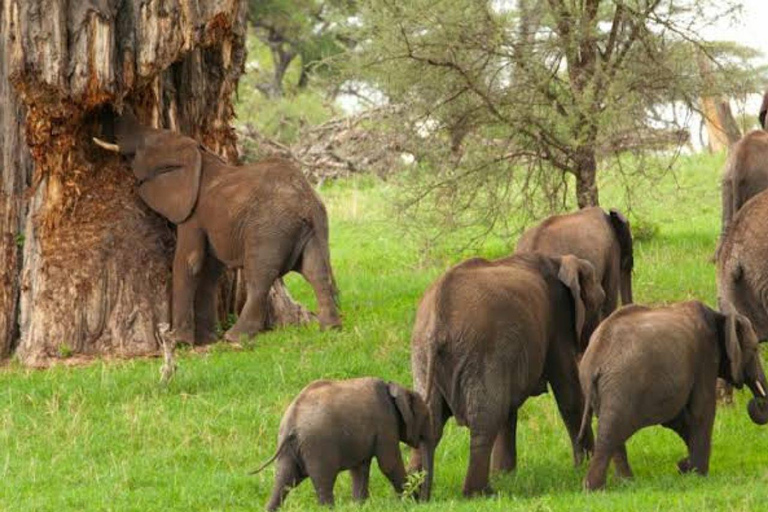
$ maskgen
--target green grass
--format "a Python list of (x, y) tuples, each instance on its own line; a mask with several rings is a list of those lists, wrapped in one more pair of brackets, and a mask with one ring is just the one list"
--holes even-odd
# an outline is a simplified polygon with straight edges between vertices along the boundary
[[(180, 510), (261, 510), (272, 486), (272, 469), (251, 477), (247, 473), (273, 453), (279, 419), (285, 407), (307, 382), (318, 378), (375, 375), (410, 385), (409, 338), (416, 304), (427, 284), (459, 258), (448, 251), (421, 258), (416, 240), (404, 235), (391, 220), (390, 202), (396, 190), (371, 178), (357, 178), (322, 189), (331, 217), (333, 263), (342, 293), (344, 328), (341, 332), (320, 332), (316, 325), (269, 332), (237, 351), (221, 343), (204, 354), (182, 353), (178, 374), (166, 389), (158, 385), (160, 360), (98, 362), (86, 367), (55, 367), (46, 371), (25, 370), (14, 363), (0, 373), (0, 510)], [(752, 424), (745, 413), (747, 392), (739, 392), (734, 407), (719, 409), (715, 427), (710, 477), (678, 476), (674, 464), (685, 452), (677, 436), (657, 426), (633, 436), (627, 447), (636, 478), (628, 483), (609, 479), (608, 491), (585, 495), (580, 488), (586, 467), (572, 468), (568, 439), (550, 395), (530, 400), (521, 411), (518, 432), (519, 459), (516, 473), (495, 478), (496, 498), (467, 501), (459, 495), (468, 457), (468, 431), (450, 422), (436, 456), (436, 476), (433, 501), (425, 506), (397, 499), (374, 464), (370, 501), (360, 508), (351, 502), (349, 476), (343, 473), (336, 484), (337, 508), (371, 511), (396, 510), (754, 510), (764, 508), (768, 494), (768, 429)], [(694, 297), (715, 304), (714, 267), (709, 263), (719, 226), (719, 175), (723, 157), (694, 156), (678, 162), (677, 182), (670, 177), (633, 198), (631, 216), (639, 230), (656, 235), (636, 243), (635, 299), (639, 302), (670, 302)], [(312, 487), (307, 481), (289, 496), (285, 510), (316, 508)], [(620, 184), (606, 178), (600, 193), (603, 205), (627, 209)], [(287, 280), (296, 298), (315, 307), (309, 287), (296, 275)], [(489, 240), (481, 253), (492, 258), (505, 253), (514, 240)]]

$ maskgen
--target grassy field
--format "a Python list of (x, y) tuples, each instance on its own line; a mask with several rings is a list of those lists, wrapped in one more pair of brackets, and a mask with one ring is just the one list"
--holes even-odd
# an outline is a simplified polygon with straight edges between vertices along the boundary
[[(427, 284), (463, 256), (446, 251), (422, 259), (416, 242), (393, 225), (387, 205), (396, 190), (369, 177), (325, 186), (322, 191), (330, 212), (333, 261), (342, 296), (344, 328), (341, 332), (320, 332), (316, 325), (284, 329), (259, 336), (238, 350), (221, 343), (203, 354), (184, 352), (177, 376), (166, 389), (158, 386), (160, 360), (100, 362), (84, 367), (58, 366), (46, 371), (29, 371), (12, 363), (0, 373), (0, 510), (164, 510), (254, 510), (263, 508), (272, 484), (272, 469), (251, 477), (247, 473), (273, 453), (279, 419), (285, 407), (307, 382), (322, 377), (341, 378), (373, 374), (410, 385), (409, 338), (416, 304)], [(629, 441), (628, 452), (636, 477), (628, 483), (609, 479), (607, 491), (585, 495), (580, 486), (586, 467), (573, 469), (567, 436), (550, 394), (530, 400), (522, 409), (518, 433), (518, 471), (494, 479), (497, 497), (468, 501), (459, 495), (468, 457), (468, 432), (450, 421), (436, 455), (436, 477), (432, 503), (422, 505), (398, 499), (374, 464), (371, 481), (371, 501), (359, 508), (351, 501), (349, 476), (343, 473), (336, 485), (337, 508), (369, 511), (390, 510), (762, 510), (768, 498), (768, 429), (751, 424), (745, 410), (748, 392), (737, 393), (735, 406), (720, 408), (715, 425), (710, 477), (678, 476), (674, 463), (684, 454), (684, 446), (674, 434), (659, 427), (644, 430)], [(719, 174), (723, 157), (693, 156), (680, 160), (677, 174), (633, 197), (631, 217), (643, 239), (636, 243), (635, 300), (652, 304), (698, 297), (711, 305), (715, 302), (714, 268), (709, 261), (719, 229)], [(285, 510), (316, 508), (312, 487), (307, 481), (289, 496)], [(606, 177), (601, 190), (603, 205), (627, 208), (619, 184)], [(298, 300), (315, 307), (309, 288), (298, 276), (289, 276), (288, 284)], [(479, 252), (487, 258), (506, 254), (515, 241), (492, 239)]]

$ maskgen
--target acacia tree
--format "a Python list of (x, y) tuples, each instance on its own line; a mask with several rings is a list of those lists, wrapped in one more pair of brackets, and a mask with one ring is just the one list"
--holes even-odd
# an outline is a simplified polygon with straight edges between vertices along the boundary
[(272, 73), (270, 78), (257, 84), (257, 88), (266, 96), (271, 98), (283, 96), (283, 84), (286, 73), (290, 65), (296, 58), (300, 59), (301, 71), (297, 85), (305, 88), (315, 67), (323, 66), (323, 60), (353, 45), (345, 26), (345, 21), (355, 10), (355, 0), (249, 0), (249, 19), (259, 40), (269, 48), (272, 59)]
[(699, 53), (712, 62), (708, 95), (725, 95), (757, 89), (760, 76), (745, 65), (752, 53), (733, 46), (722, 47), (702, 39), (698, 30), (716, 18), (736, 13), (735, 4), (698, 0), (519, 0), (515, 2), (461, 0), (440, 3), (433, 0), (376, 0), (365, 4), (360, 15), (363, 33), (348, 77), (374, 84), (393, 103), (404, 105), (400, 126), (411, 126), (424, 145), (417, 157), (429, 162), (430, 174), (422, 177), (410, 204), (417, 205), (429, 198), (450, 217), (464, 204), (481, 202), (482, 220), (491, 222), (504, 212), (492, 206), (500, 201), (525, 201), (531, 191), (543, 189), (552, 201), (567, 191), (568, 175), (574, 178), (578, 207), (599, 204), (597, 173), (606, 158), (678, 145), (686, 139), (685, 119), (676, 114), (681, 110), (695, 109), (703, 87), (695, 56)]
[[(33, 0), (1, 0), (0, 17), (0, 148), (4, 192), (0, 195), (0, 251), (4, 257), (0, 287), (0, 357), (15, 350), (23, 362), (34, 365), (62, 353), (113, 353), (131, 355), (154, 352), (159, 348), (157, 324), (169, 321), (170, 264), (174, 243), (174, 228), (138, 200), (131, 171), (119, 158), (98, 150), (91, 140), (115, 109), (131, 106), (143, 122), (188, 133), (232, 162), (236, 161), (234, 132), (230, 127), (232, 94), (243, 69), (246, 3), (238, 0), (101, 1)], [(306, 313), (291, 302), (283, 288), (273, 289), (273, 321), (279, 323), (306, 318)], [(236, 306), (232, 276), (222, 288), (222, 314)]]

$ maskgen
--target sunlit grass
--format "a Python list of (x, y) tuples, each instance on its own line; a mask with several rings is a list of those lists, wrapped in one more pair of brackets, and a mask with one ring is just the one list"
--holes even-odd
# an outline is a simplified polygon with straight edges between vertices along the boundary
[[(239, 351), (221, 343), (204, 354), (183, 353), (177, 376), (166, 389), (158, 385), (159, 360), (99, 362), (86, 367), (28, 371), (13, 363), (0, 374), (0, 510), (184, 510), (255, 510), (263, 508), (272, 485), (272, 469), (251, 477), (247, 473), (273, 453), (280, 416), (289, 402), (307, 382), (320, 377), (344, 378), (371, 374), (410, 385), (409, 339), (416, 303), (429, 283), (459, 257), (447, 250), (422, 257), (418, 241), (404, 234), (392, 220), (391, 199), (397, 192), (389, 184), (365, 177), (322, 187), (331, 218), (333, 264), (342, 294), (344, 329), (339, 332), (320, 332), (316, 325), (287, 328), (262, 335)], [(349, 476), (341, 475), (336, 488), (338, 508), (366, 510), (756, 510), (764, 508), (768, 494), (768, 429), (752, 424), (745, 413), (747, 392), (740, 392), (734, 407), (720, 409), (716, 420), (710, 477), (678, 476), (674, 463), (684, 455), (684, 447), (674, 434), (658, 427), (639, 432), (628, 444), (629, 455), (636, 477), (631, 483), (609, 479), (607, 492), (586, 494), (580, 489), (585, 467), (573, 469), (567, 436), (550, 395), (530, 400), (521, 411), (518, 432), (519, 459), (516, 473), (493, 478), (498, 497), (467, 502), (459, 495), (468, 456), (468, 433), (450, 421), (437, 455), (433, 501), (426, 505), (399, 501), (376, 467), (372, 468), (371, 501), (360, 507), (351, 502)], [(694, 297), (715, 304), (714, 268), (709, 262), (719, 228), (718, 178), (722, 157), (690, 157), (679, 162), (677, 181), (666, 179), (651, 192), (634, 194), (630, 217), (635, 223), (658, 226), (657, 234), (636, 244), (635, 298), (639, 302), (667, 302)], [(285, 510), (316, 508), (312, 487), (307, 481), (289, 496)], [(602, 204), (627, 209), (621, 188), (608, 181), (601, 191)], [(289, 276), (288, 285), (299, 300), (314, 307), (311, 289), (297, 276)], [(492, 258), (501, 254), (515, 242), (491, 238), (480, 252)]]

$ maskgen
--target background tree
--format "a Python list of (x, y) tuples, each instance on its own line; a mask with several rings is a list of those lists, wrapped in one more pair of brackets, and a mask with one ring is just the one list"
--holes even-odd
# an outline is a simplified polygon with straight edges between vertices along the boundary
[(272, 73), (269, 79), (260, 78), (256, 86), (267, 97), (281, 97), (284, 93), (284, 80), (289, 66), (297, 57), (300, 61), (300, 71), (297, 86), (301, 88), (308, 86), (310, 75), (321, 69), (330, 70), (324, 64), (324, 60), (354, 45), (346, 28), (347, 20), (354, 12), (356, 8), (354, 0), (250, 0), (249, 5), (249, 20), (259, 40), (270, 49)]
[[(25, 364), (40, 364), (48, 357), (73, 353), (115, 353), (129, 356), (158, 350), (157, 323), (169, 321), (170, 261), (174, 244), (174, 228), (142, 204), (134, 190), (134, 180), (128, 167), (117, 157), (98, 150), (90, 139), (101, 131), (102, 121), (112, 115), (108, 106), (132, 107), (143, 121), (189, 134), (232, 162), (237, 159), (234, 133), (229, 124), (233, 114), (232, 95), (243, 68), (246, 2), (173, 0), (163, 2), (86, 0), (3, 0), (0, 4), (0, 142), (3, 188), (0, 198), (1, 251), (4, 257), (0, 287), (0, 355), (7, 356), (13, 349)], [(306, 318), (306, 312), (290, 301), (283, 287), (273, 290), (273, 320), (279, 323)], [(231, 278), (222, 289), (222, 314), (233, 311), (237, 289)]]
[[(491, 226), (509, 213), (513, 205), (534, 206), (532, 195), (543, 192), (551, 208), (565, 204), (570, 183), (575, 182), (576, 202), (581, 207), (599, 204), (598, 169), (613, 165), (626, 173), (646, 172), (642, 156), (660, 154), (655, 150), (678, 147), (687, 140), (687, 117), (705, 91), (696, 59), (698, 52), (712, 63), (706, 86), (708, 95), (729, 97), (738, 92), (757, 90), (762, 74), (749, 65), (754, 52), (731, 45), (719, 45), (703, 39), (700, 29), (715, 19), (736, 14), (736, 4), (701, 0), (585, 0), (577, 3), (564, 0), (521, 0), (514, 2), (459, 0), (447, 3), (430, 0), (373, 0), (360, 7), (361, 31), (347, 78), (366, 81), (384, 93), (390, 102), (403, 105), (399, 130), (410, 128), (423, 145), (417, 156), (416, 181), (405, 204), (416, 209), (431, 203), (430, 211), (453, 228), (461, 224)], [(467, 205), (474, 205), (472, 217), (460, 219)]]

